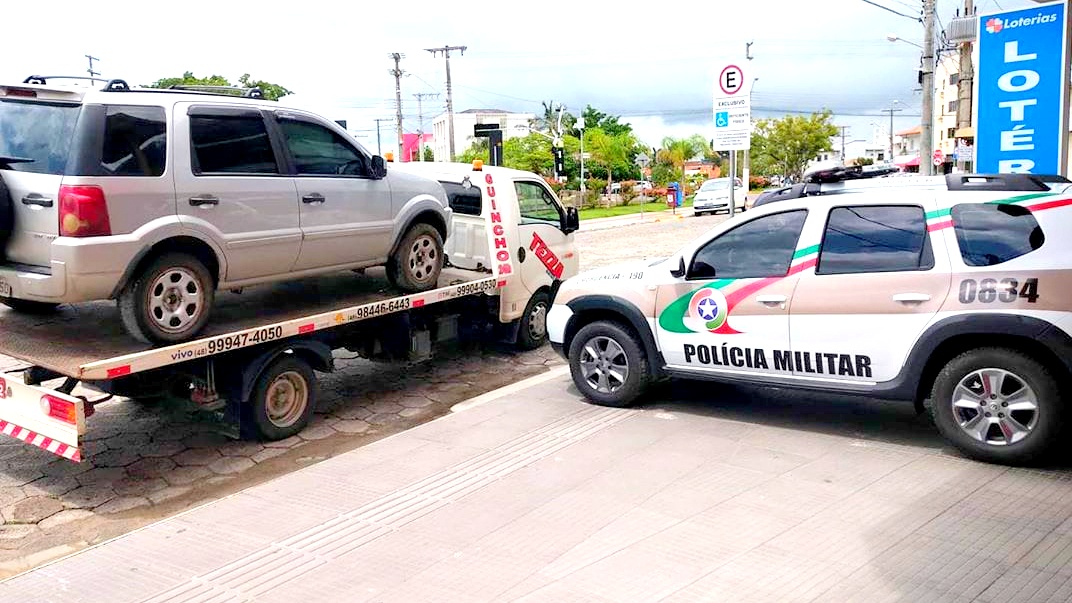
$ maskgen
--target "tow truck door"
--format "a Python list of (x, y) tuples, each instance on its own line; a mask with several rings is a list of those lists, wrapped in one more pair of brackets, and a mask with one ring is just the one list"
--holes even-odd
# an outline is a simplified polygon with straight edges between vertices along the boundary
[(578, 269), (578, 259), (573, 249), (574, 235), (564, 233), (565, 210), (543, 182), (533, 179), (518, 178), (513, 181), (518, 203), (518, 246), (516, 250), (516, 263), (523, 284), (529, 295), (544, 287), (550, 287), (555, 280), (562, 280), (576, 274)]

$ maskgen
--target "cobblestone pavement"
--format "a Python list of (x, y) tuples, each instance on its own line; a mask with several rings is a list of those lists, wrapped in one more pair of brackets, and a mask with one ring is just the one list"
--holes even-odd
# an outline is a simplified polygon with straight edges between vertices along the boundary
[[(337, 355), (337, 371), (320, 376), (321, 394), (316, 416), (302, 433), (287, 440), (266, 443), (234, 440), (223, 434), (223, 426), (210, 415), (163, 403), (147, 404), (123, 400), (101, 404), (90, 419), (83, 452), (87, 460), (77, 465), (5, 436), (0, 441), (0, 577), (16, 573), (57, 556), (115, 536), (152, 521), (346, 451), (447, 413), (453, 404), (546, 370), (563, 362), (547, 347), (520, 353), (503, 345), (462, 344), (425, 363), (404, 365), (366, 362), (344, 352)], [(620, 228), (577, 233), (583, 270), (625, 260), (667, 255), (726, 217), (664, 219)], [(0, 370), (17, 366), (14, 360), (0, 356)]]

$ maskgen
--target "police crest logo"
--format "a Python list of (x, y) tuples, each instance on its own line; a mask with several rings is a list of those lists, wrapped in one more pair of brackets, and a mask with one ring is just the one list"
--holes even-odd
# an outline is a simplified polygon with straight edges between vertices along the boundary
[(689, 303), (687, 313), (683, 320), (685, 327), (694, 332), (707, 332), (717, 330), (724, 325), (728, 316), (728, 303), (724, 295), (716, 289), (710, 288), (701, 288), (693, 294)]

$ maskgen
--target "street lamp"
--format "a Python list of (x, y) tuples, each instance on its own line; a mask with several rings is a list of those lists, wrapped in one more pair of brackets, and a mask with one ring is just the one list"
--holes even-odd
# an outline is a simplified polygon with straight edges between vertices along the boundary
[(924, 48), (918, 44), (908, 40), (901, 38), (894, 34), (889, 34), (885, 37), (890, 43), (899, 41), (916, 47), (922, 50)]

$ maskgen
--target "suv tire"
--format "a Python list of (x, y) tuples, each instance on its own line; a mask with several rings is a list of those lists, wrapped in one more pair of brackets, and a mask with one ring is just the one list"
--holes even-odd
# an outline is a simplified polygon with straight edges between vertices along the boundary
[(0, 257), (6, 257), (6, 247), (14, 227), (14, 208), (9, 190), (4, 182), (2, 177), (0, 177)]
[(119, 297), (119, 307), (124, 327), (132, 337), (147, 343), (175, 343), (191, 339), (202, 329), (207, 322), (214, 298), (214, 285), (212, 276), (202, 262), (190, 255), (183, 253), (166, 253), (152, 261), (125, 286)]
[(443, 239), (436, 228), (426, 223), (417, 223), (410, 227), (389, 259), (386, 268), (387, 276), (393, 285), (407, 292), (419, 292), (434, 289), (437, 285), (444, 262)]
[(650, 382), (648, 362), (645, 351), (632, 330), (616, 322), (608, 321), (598, 321), (582, 327), (571, 341), (568, 356), (572, 377), (576, 386), (585, 397), (600, 405), (620, 408), (629, 407), (646, 391)]
[(21, 299), (9, 298), (3, 298), (0, 302), (15, 311), (21, 313), (35, 315), (46, 315), (55, 312), (60, 304)]
[(1008, 348), (981, 348), (966, 352), (949, 361), (936, 378), (931, 397), (933, 414), (938, 431), (967, 456), (986, 462), (1019, 465), (1033, 464), (1043, 460), (1051, 453), (1063, 427), (1065, 411), (1056, 379), (1045, 366), (1026, 354)]

